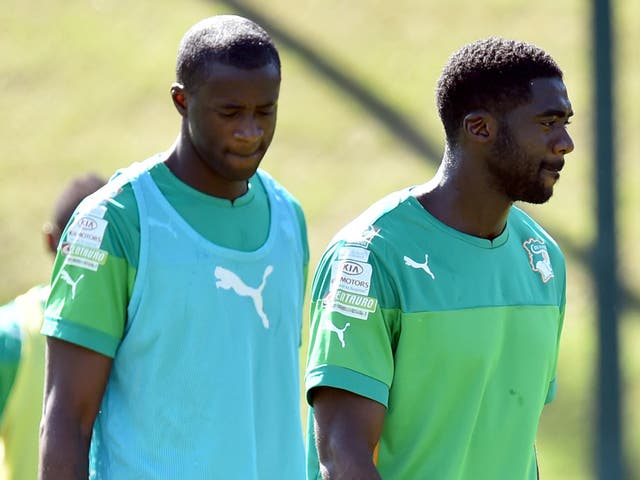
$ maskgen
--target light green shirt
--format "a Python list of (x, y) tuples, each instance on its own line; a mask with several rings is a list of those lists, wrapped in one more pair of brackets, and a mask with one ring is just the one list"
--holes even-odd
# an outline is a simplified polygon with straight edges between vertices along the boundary
[[(554, 397), (558, 345), (565, 309), (565, 269), (563, 256), (553, 239), (520, 209), (512, 207), (504, 233), (492, 241), (466, 235), (445, 225), (426, 212), (407, 189), (378, 202), (336, 236), (320, 261), (312, 286), (310, 350), (306, 375), (306, 391), (322, 385), (343, 389), (372, 399), (388, 407), (376, 460), (382, 478), (397, 480), (434, 479), (461, 480), (532, 480), (536, 478), (534, 443), (542, 407)], [(308, 479), (320, 478), (312, 430), (309, 430)]]

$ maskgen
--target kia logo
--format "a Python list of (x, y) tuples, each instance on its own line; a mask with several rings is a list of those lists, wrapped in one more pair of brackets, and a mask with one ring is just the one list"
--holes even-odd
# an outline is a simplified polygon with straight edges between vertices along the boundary
[(97, 228), (97, 222), (87, 217), (82, 217), (79, 221), (79, 225), (82, 229), (87, 230), (93, 230)]
[(348, 261), (343, 264), (343, 272), (349, 275), (358, 275), (362, 274), (364, 270), (362, 266), (354, 262), (353, 262)]

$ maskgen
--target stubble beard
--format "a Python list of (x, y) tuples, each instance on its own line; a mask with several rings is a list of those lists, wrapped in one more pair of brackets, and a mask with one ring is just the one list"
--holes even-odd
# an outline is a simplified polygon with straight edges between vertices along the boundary
[(498, 190), (503, 192), (512, 202), (521, 201), (534, 204), (542, 204), (549, 200), (554, 189), (546, 187), (540, 175), (541, 161), (527, 155), (515, 141), (510, 128), (505, 124), (501, 123), (500, 128), (488, 160), (488, 168)]

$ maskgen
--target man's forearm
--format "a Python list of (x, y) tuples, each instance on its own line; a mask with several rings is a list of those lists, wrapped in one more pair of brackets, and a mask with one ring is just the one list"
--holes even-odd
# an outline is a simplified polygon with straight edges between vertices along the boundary
[(359, 452), (352, 443), (339, 445), (334, 444), (328, 449), (323, 449), (325, 454), (320, 460), (320, 469), (323, 480), (380, 480), (381, 478), (374, 464), (371, 453), (367, 449), (361, 448)]
[(67, 425), (62, 425), (58, 422), (45, 421), (42, 426), (40, 438), (40, 453), (39, 480), (86, 480), (88, 476), (88, 459), (91, 434), (83, 433), (79, 427), (71, 427)]
[(320, 469), (323, 480), (382, 480), (377, 470), (373, 464), (361, 464), (351, 463), (348, 465), (343, 465), (342, 467), (330, 464), (325, 465), (323, 464)]

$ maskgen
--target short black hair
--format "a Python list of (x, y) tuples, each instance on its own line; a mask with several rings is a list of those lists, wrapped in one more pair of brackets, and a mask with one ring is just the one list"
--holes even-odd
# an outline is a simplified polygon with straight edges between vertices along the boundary
[(205, 73), (205, 68), (216, 62), (242, 69), (253, 69), (262, 67), (273, 63), (280, 74), (281, 67), (279, 53), (268, 33), (261, 26), (246, 18), (235, 15), (217, 15), (200, 21), (191, 27), (185, 34), (180, 43), (176, 65), (176, 80), (187, 89), (195, 88), (201, 79), (198, 74)]
[(553, 58), (537, 46), (524, 42), (494, 37), (467, 44), (452, 55), (443, 69), (437, 84), (436, 95), (437, 108), (449, 143), (454, 146), (464, 117), (469, 112), (476, 109), (487, 109), (498, 116), (530, 100), (531, 96), (530, 82), (537, 78), (563, 78), (563, 73)]

